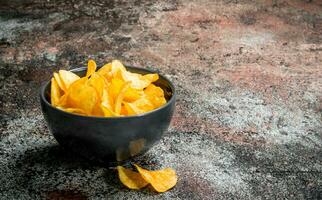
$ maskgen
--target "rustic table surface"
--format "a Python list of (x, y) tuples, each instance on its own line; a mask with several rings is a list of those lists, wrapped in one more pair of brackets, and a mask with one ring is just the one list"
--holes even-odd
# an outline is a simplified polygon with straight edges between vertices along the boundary
[[(106, 1), (92, 0), (69, 1), (59, 0), (2, 0), (0, 4), (0, 124), (0, 199), (286, 199), (322, 199), (322, 141), (321, 137), (322, 89), (322, 2), (318, 0), (285, 0), (281, 1), (267, 0), (252, 1), (248, 0), (193, 0), (137, 0), (133, 1), (111, 0)], [(176, 187), (166, 193), (158, 194), (148, 188), (141, 191), (130, 191), (120, 183), (113, 169), (93, 165), (60, 148), (48, 130), (40, 110), (38, 88), (43, 81), (48, 80), (52, 73), (59, 69), (70, 69), (86, 65), (88, 58), (93, 58), (101, 65), (116, 57), (126, 64), (145, 67), (158, 70), (174, 82), (178, 92), (176, 111), (170, 127), (161, 142), (136, 161), (147, 168), (156, 169), (167, 167), (175, 168), (179, 177)]]

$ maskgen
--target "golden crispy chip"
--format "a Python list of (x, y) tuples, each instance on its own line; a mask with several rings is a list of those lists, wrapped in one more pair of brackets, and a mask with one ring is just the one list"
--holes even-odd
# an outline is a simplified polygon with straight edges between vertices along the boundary
[(114, 112), (111, 108), (106, 106), (102, 104), (101, 103), (101, 108), (104, 113), (104, 116), (107, 117), (115, 117), (120, 116), (120, 115)]
[(150, 82), (154, 82), (158, 80), (159, 79), (159, 75), (157, 74), (147, 74), (143, 76), (143, 78), (149, 80)]
[(126, 69), (123, 65), (119, 60), (113, 60), (111, 64), (112, 64), (111, 71), (113, 75), (113, 76), (120, 71), (122, 72), (126, 71)]
[(100, 108), (101, 108), (103, 112), (105, 117), (112, 117), (119, 116), (113, 111), (113, 107), (111, 103), (111, 99), (109, 95), (108, 94), (106, 87), (103, 91), (103, 95), (102, 96)]
[(127, 111), (124, 105), (121, 106), (121, 110), (120, 114), (121, 116), (125, 116), (128, 115)]
[(174, 170), (170, 168), (162, 169), (164, 170), (151, 171), (144, 169), (135, 164), (135, 166), (142, 177), (145, 181), (151, 184), (154, 189), (158, 192), (164, 192), (170, 189), (175, 186), (177, 182), (177, 178), (176, 174)]
[(66, 93), (68, 100), (67, 104), (73, 105), (74, 103), (75, 102), (80, 100), (76, 98), (78, 97), (77, 96), (82, 90), (85, 86), (88, 80), (86, 77), (84, 77), (72, 83), (69, 88), (67, 92)]
[(59, 100), (61, 96), (60, 90), (57, 82), (54, 77), (53, 79), (52, 77), (51, 82), (51, 103), (53, 106), (57, 106), (59, 104)]
[(124, 81), (123, 76), (122, 77), (123, 72), (119, 69), (120, 70), (116, 70), (116, 72), (112, 74), (111, 72), (112, 75), (112, 78), (119, 79), (123, 81)]
[(110, 96), (109, 96), (106, 88), (104, 88), (101, 100), (101, 104), (103, 105), (111, 110), (113, 110), (112, 108), (111, 99), (110, 101)]
[(101, 99), (101, 104), (105, 104), (109, 106), (110, 106), (110, 102), (108, 93), (106, 88), (104, 88), (103, 91)]
[(131, 87), (137, 89), (142, 89), (146, 87), (152, 82), (145, 78), (143, 78), (143, 76), (141, 74), (133, 73), (126, 71), (126, 69), (123, 65), (119, 60), (113, 60), (112, 63), (112, 67), (111, 71), (114, 77), (118, 78), (122, 78), (125, 82), (130, 81), (131, 83)]
[(61, 90), (66, 91), (67, 90), (65, 86), (58, 73), (54, 72), (53, 76), (54, 76), (55, 79)]
[(141, 74), (132, 73), (127, 71), (123, 71), (122, 73), (122, 77), (124, 81), (128, 81), (131, 82), (131, 87), (137, 89), (143, 89), (148, 86), (151, 82), (148, 80), (143, 78)]
[(68, 112), (70, 112), (80, 114), (84, 114), (85, 115), (86, 114), (84, 110), (77, 108), (65, 108), (64, 110)]
[(144, 90), (145, 95), (146, 93), (146, 98), (150, 100), (150, 102), (155, 106), (153, 107), (157, 108), (161, 106), (166, 103), (166, 99), (164, 97), (164, 92), (160, 87), (153, 85), (155, 84), (151, 84), (145, 89)]
[(164, 92), (160, 87), (153, 85), (155, 84), (151, 84), (146, 88), (144, 89), (144, 93), (150, 96), (164, 97)]
[(154, 109), (154, 105), (151, 103), (149, 99), (143, 96), (143, 97), (139, 99), (134, 102), (133, 101), (133, 105), (134, 105), (139, 109), (144, 111), (142, 112), (146, 112), (150, 111)]
[(80, 100), (78, 103), (79, 103), (77, 107), (84, 110), (88, 115), (91, 115), (93, 110), (94, 110), (95, 106), (98, 102), (99, 97), (98, 96), (94, 88), (89, 86), (85, 86), (82, 91), (78, 96)]
[(139, 90), (129, 87), (126, 91), (124, 95), (124, 101), (131, 102), (138, 100), (144, 93), (142, 90)]
[(102, 110), (101, 105), (99, 101), (98, 101), (96, 105), (94, 107), (92, 113), (93, 116), (100, 117), (104, 117), (105, 115), (103, 109)]
[(136, 115), (144, 113), (144, 110), (142, 110), (138, 108), (132, 103), (130, 103), (124, 102), (124, 108), (126, 109), (127, 115)]
[(64, 85), (67, 90), (71, 84), (75, 81), (79, 79), (80, 79), (80, 77), (72, 72), (64, 70), (59, 70), (59, 74), (60, 78)]
[(151, 99), (150, 97), (150, 102), (152, 102), (152, 104), (153, 104), (155, 108), (161, 107), (162, 105), (166, 104), (166, 99), (163, 97), (152, 97)]
[(89, 60), (88, 62), (88, 66), (86, 76), (87, 77), (91, 76), (96, 70), (97, 66), (94, 60)]
[(97, 73), (94, 72), (89, 79), (88, 82), (89, 85), (96, 89), (96, 91), (101, 99), (103, 92), (105, 85), (105, 81), (103, 77)]
[(75, 108), (69, 108), (57, 107), (61, 109), (61, 110), (65, 110), (64, 111), (77, 114), (86, 115), (85, 111), (81, 110), (83, 109)]
[(106, 117), (113, 117), (114, 115), (113, 114), (114, 112), (109, 108), (101, 104), (100, 107), (103, 112), (105, 118)]
[(87, 78), (85, 77), (76, 81), (72, 84), (68, 90), (68, 106), (74, 108), (78, 108), (83, 110), (89, 115), (91, 114), (95, 106), (98, 102), (98, 96), (96, 90), (92, 87), (87, 84)]
[(136, 115), (144, 113), (150, 111), (154, 109), (154, 106), (147, 98), (143, 97), (131, 103), (128, 102), (124, 102), (124, 106), (127, 111), (127, 114), (130, 115)]
[(156, 108), (160, 107), (166, 103), (166, 99), (164, 97), (152, 96), (146, 96), (146, 97), (149, 101), (150, 102), (151, 102), (154, 107), (155, 108)]
[(112, 70), (112, 63), (107, 63), (109, 64), (106, 64), (97, 71), (97, 73), (98, 73), (103, 76), (107, 78), (111, 76), (110, 74)]
[(110, 102), (114, 104), (114, 101), (115, 103), (117, 97), (119, 94), (121, 89), (124, 84), (124, 81), (120, 79), (116, 79), (114, 77), (111, 81), (111, 83), (108, 89), (109, 97), (110, 95), (112, 102)]
[(67, 105), (67, 96), (68, 96), (66, 92), (65, 94), (60, 97), (59, 101), (57, 106), (64, 107)]
[(81, 100), (80, 101), (76, 103), (78, 103), (76, 107), (77, 107), (83, 110), (89, 115), (91, 115), (93, 110), (94, 109), (96, 104), (98, 103), (98, 99), (99, 99), (95, 89), (94, 88), (89, 86), (85, 86), (80, 93), (75, 97), (77, 97)]
[(120, 181), (127, 187), (131, 189), (140, 189), (148, 185), (148, 182), (145, 181), (140, 174), (129, 169), (127, 169), (121, 166), (117, 166), (118, 173)]
[(115, 104), (115, 112), (116, 114), (120, 114), (121, 112), (122, 100), (123, 102), (124, 95), (128, 88), (130, 83), (128, 82), (127, 82), (123, 84), (122, 88), (119, 93), (119, 94), (116, 99)]

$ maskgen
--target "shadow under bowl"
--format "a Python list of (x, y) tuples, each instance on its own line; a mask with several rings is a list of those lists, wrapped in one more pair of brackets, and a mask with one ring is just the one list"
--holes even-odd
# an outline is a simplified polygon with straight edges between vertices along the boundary
[[(165, 77), (159, 74), (159, 80), (153, 83), (163, 89), (167, 103), (161, 107), (149, 112), (140, 115), (119, 117), (105, 117), (83, 116), (63, 111), (52, 106), (50, 102), (50, 81), (44, 83), (40, 90), (40, 101), (43, 114), (50, 130), (59, 144), (65, 148), (90, 160), (101, 164), (114, 165), (124, 162), (134, 157), (144, 153), (160, 140), (165, 131), (168, 129), (175, 107), (175, 100), (176, 94), (173, 84)], [(156, 73), (152, 71), (135, 67), (126, 67), (129, 71), (142, 74)], [(84, 67), (70, 70), (81, 77), (85, 75), (87, 68)]]

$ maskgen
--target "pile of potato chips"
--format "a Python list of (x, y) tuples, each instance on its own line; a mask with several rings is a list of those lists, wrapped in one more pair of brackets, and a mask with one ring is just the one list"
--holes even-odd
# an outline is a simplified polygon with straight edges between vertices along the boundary
[(131, 189), (140, 189), (145, 187), (149, 184), (158, 192), (164, 192), (170, 189), (175, 186), (177, 182), (177, 178), (176, 174), (174, 170), (170, 168), (162, 169), (164, 170), (150, 171), (142, 168), (137, 165), (134, 165), (136, 168), (138, 172), (133, 171), (129, 169), (119, 166), (117, 168), (121, 182), (126, 186)]
[(85, 77), (81, 77), (69, 71), (61, 70), (57, 73), (56, 72), (51, 80), (51, 104), (56, 107), (65, 111), (82, 115), (91, 116), (110, 117), (136, 115), (150, 111), (159, 107), (166, 103), (163, 90), (152, 83), (159, 79), (158, 74), (148, 74), (144, 75), (130, 72), (126, 70), (126, 69), (120, 61), (114, 60), (110, 63), (106, 64), (98, 70), (96, 71), (97, 67), (95, 61), (89, 59), (88, 64), (88, 68)]

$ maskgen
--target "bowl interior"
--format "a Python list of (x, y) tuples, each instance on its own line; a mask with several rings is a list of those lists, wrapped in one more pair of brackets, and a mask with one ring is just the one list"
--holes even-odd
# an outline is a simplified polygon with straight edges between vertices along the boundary
[[(165, 77), (162, 75), (159, 74), (159, 78), (156, 82), (152, 83), (163, 89), (165, 98), (167, 99), (167, 105), (172, 98), (173, 98), (174, 94), (174, 87), (170, 81)], [(146, 74), (153, 73), (157, 73), (157, 72), (152, 71), (136, 67), (133, 67), (127, 66), (126, 69), (131, 72), (137, 73), (145, 75)], [(50, 97), (50, 80), (45, 86), (44, 92), (45, 92), (44, 96), (46, 101), (50, 104), (51, 104)], [(81, 77), (85, 76), (87, 68), (85, 67), (81, 67), (83, 68), (78, 68), (71, 70), (69, 70)], [(98, 69), (100, 68), (99, 66)]]

